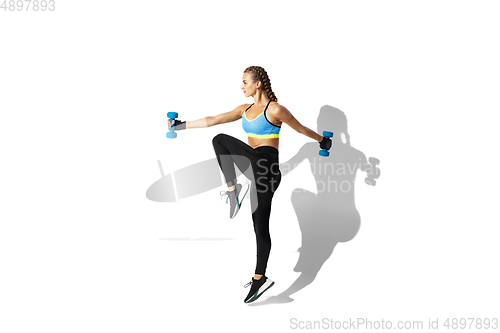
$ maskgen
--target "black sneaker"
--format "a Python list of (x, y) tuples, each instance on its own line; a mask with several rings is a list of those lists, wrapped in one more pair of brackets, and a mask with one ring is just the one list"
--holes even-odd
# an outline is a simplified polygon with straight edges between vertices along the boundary
[(243, 200), (248, 190), (249, 186), (250, 185), (246, 184), (242, 185), (237, 183), (234, 190), (232, 191), (221, 191), (221, 196), (226, 195), (227, 195), (226, 204), (229, 199), (230, 205), (230, 217), (231, 219), (235, 217), (239, 210), (241, 206)]
[(263, 293), (274, 285), (274, 281), (270, 280), (266, 276), (262, 276), (259, 280), (254, 280), (256, 279), (252, 278), (252, 281), (246, 284), (245, 288), (251, 285), (251, 288), (247, 296), (244, 301), (246, 303), (250, 303), (258, 299)]

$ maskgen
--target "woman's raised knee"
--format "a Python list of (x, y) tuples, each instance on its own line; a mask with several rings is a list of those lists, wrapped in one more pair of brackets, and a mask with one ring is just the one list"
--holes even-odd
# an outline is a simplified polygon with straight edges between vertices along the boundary
[(228, 135), (221, 133), (217, 135), (213, 138), (212, 142), (214, 146), (220, 142), (221, 141), (228, 137)]

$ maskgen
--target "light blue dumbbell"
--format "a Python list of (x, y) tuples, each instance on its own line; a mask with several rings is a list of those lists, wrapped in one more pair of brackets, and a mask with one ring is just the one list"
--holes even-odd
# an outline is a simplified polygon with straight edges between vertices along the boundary
[(178, 117), (178, 113), (176, 112), (168, 112), (167, 115), (168, 119), (169, 117), (170, 128), (169, 132), (166, 133), (166, 137), (172, 139), (177, 137), (177, 133), (175, 131), (174, 133), (174, 128), (173, 121)]
[[(322, 149), (319, 151), (319, 155), (321, 156), (328, 157), (330, 153), (329, 152), (327, 149)], [(333, 137), (333, 132), (325, 131), (323, 131), (323, 136), (329, 138)]]

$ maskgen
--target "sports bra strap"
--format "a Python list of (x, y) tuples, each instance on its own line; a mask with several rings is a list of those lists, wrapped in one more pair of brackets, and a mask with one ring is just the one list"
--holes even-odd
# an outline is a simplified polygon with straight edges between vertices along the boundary
[(264, 111), (264, 113), (267, 109), (271, 101), (270, 99), (269, 102), (268, 102)]
[(266, 111), (267, 109), (271, 101), (271, 99), (267, 104), (265, 109), (263, 113), (264, 113), (264, 115), (266, 118), (267, 120)]

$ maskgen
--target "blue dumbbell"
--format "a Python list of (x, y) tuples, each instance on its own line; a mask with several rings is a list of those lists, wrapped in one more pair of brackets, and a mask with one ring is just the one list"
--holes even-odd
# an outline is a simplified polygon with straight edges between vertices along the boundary
[(178, 117), (178, 113), (176, 112), (168, 112), (167, 115), (168, 119), (169, 117), (170, 128), (169, 132), (166, 133), (166, 137), (172, 139), (177, 137), (177, 134), (174, 130), (173, 120)]
[[(322, 149), (319, 151), (319, 155), (321, 156), (328, 157), (330, 153), (329, 152), (327, 149)], [(327, 131), (323, 131), (323, 136), (329, 138), (333, 137), (333, 132)]]

